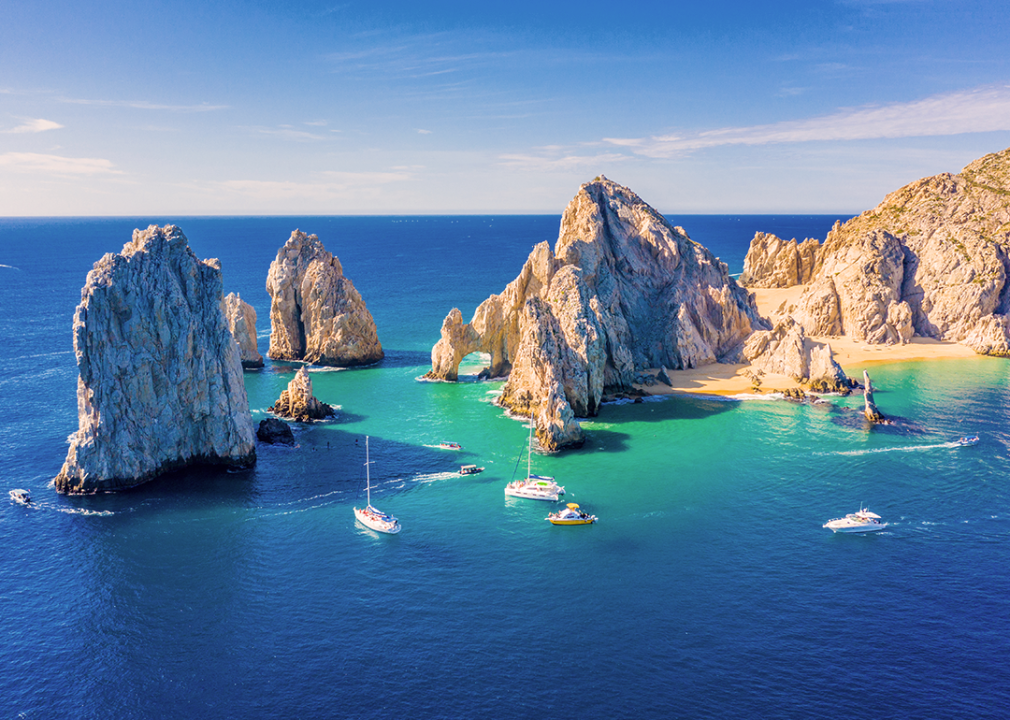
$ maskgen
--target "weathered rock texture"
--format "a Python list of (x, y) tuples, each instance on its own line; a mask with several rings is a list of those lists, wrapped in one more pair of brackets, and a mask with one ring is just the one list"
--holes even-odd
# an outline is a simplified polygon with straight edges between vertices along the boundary
[(316, 399), (313, 395), (312, 381), (307, 369), (303, 366), (297, 372), (292, 380), (276, 402), (269, 410), (277, 415), (303, 422), (328, 418), (336, 414), (333, 407)]
[(134, 486), (172, 469), (198, 464), (249, 465), (255, 461), (253, 429), (238, 350), (222, 310), (222, 277), (218, 260), (200, 261), (192, 252), (181, 229), (170, 225), (135, 232), (120, 254), (106, 254), (89, 272), (74, 319), (74, 346), (79, 370), (78, 393), (79, 430), (73, 435), (67, 457), (55, 484), (57, 491), (69, 493), (94, 492)]
[(744, 355), (755, 370), (788, 376), (816, 392), (830, 392), (849, 393), (851, 383), (839, 365), (833, 360), (830, 345), (813, 341), (805, 335), (803, 328), (790, 317), (780, 318), (772, 329), (755, 331), (747, 340), (744, 347)]
[[(888, 195), (880, 205), (843, 224), (837, 223), (817, 252), (813, 274), (797, 304), (788, 311), (811, 336), (846, 335), (871, 344), (905, 343), (914, 335), (966, 344), (980, 354), (1010, 356), (1010, 287), (1007, 280), (1010, 269), (1010, 149), (975, 160), (956, 175), (946, 173), (916, 181)], [(746, 263), (750, 270), (746, 280), (753, 287), (775, 286), (781, 273), (776, 269), (793, 263), (792, 250), (754, 238)]]
[(744, 269), (739, 282), (746, 287), (769, 288), (784, 288), (807, 283), (812, 278), (819, 242), (815, 239), (807, 239), (799, 244), (795, 239), (786, 241), (772, 234), (758, 232), (752, 240), (744, 264)]
[(266, 288), (271, 298), (271, 334), (268, 357), (281, 360), (300, 360), (319, 365), (346, 366), (370, 364), (381, 360), (384, 356), (373, 319), (358, 291), (344, 274), (339, 260), (326, 250), (317, 237), (295, 230), (280, 250), (268, 273)]
[(241, 299), (237, 293), (231, 293), (223, 299), (223, 309), (231, 332), (239, 348), (241, 363), (244, 368), (258, 368), (263, 367), (264, 361), (257, 348), (257, 334), (256, 327), (257, 315), (253, 307)]
[(871, 424), (877, 424), (886, 423), (887, 419), (883, 415), (877, 408), (874, 401), (872, 384), (868, 373), (864, 369), (863, 373), (864, 381), (864, 415)]
[(636, 369), (665, 367), (678, 370), (721, 361), (739, 361), (744, 341), (754, 328), (765, 328), (748, 293), (729, 277), (726, 266), (678, 227), (674, 227), (630, 190), (602, 177), (583, 185), (564, 213), (554, 251), (545, 241), (534, 248), (519, 275), (500, 295), (492, 295), (477, 308), (470, 323), (464, 323), (459, 309), (453, 309), (443, 322), (441, 338), (432, 350), (431, 379), (456, 380), (460, 359), (475, 350), (491, 354), (490, 375), (509, 375), (499, 403), (522, 415), (537, 414), (539, 442), (548, 449), (579, 444), (584, 438), (575, 418), (596, 415), (605, 392), (631, 389)]

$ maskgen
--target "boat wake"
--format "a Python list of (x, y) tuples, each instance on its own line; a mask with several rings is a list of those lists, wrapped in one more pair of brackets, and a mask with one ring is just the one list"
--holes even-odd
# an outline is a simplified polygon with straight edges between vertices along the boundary
[(430, 473), (417, 475), (410, 479), (412, 481), (419, 484), (423, 484), (460, 477), (458, 472), (445, 471), (445, 472)]
[(820, 456), (859, 456), (885, 453), (908, 452), (919, 452), (940, 449), (949, 449), (959, 447), (959, 443), (954, 442), (939, 443), (926, 445), (904, 446), (843, 451), (835, 451), (817, 452), (813, 455)]

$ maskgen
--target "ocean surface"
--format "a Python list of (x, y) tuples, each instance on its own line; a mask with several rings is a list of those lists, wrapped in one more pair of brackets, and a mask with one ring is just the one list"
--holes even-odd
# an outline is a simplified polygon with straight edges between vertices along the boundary
[[(549, 504), (504, 497), (503, 487), (526, 461), (527, 429), (492, 404), (501, 382), (420, 383), (445, 314), (454, 306), (468, 319), (478, 303), (513, 280), (534, 243), (557, 239), (558, 216), (504, 217), (379, 217), (0, 219), (0, 718), (817, 718), (821, 717), (998, 718), (1010, 717), (1010, 361), (991, 358), (873, 366), (877, 405), (900, 423), (868, 431), (858, 418), (859, 396), (810, 407), (767, 398), (738, 401), (685, 397), (607, 406), (585, 425), (590, 440), (582, 450), (532, 457), (534, 472), (555, 475), (573, 501), (601, 518), (593, 527), (554, 527), (544, 521)], [(297, 448), (259, 446), (256, 468), (242, 472), (188, 470), (113, 496), (63, 497), (51, 489), (77, 425), (72, 319), (88, 269), (106, 252), (119, 252), (134, 228), (167, 221), (182, 226), (196, 255), (222, 259), (225, 292), (238, 291), (259, 313), (260, 351), (266, 353), (269, 332), (268, 266), (294, 228), (317, 234), (343, 265), (375, 317), (387, 359), (371, 368), (313, 372), (315, 396), (341, 408), (335, 422), (296, 426)], [(822, 239), (838, 216), (668, 216), (738, 272), (754, 231)], [(364, 437), (370, 436), (374, 504), (403, 522), (398, 536), (380, 536), (356, 524), (351, 508), (364, 502)], [(272, 362), (245, 377), (255, 422), (261, 420), (298, 365)], [(862, 506), (879, 513), (889, 526), (876, 536), (835, 536), (821, 525)], [(35, 507), (7, 503), (7, 489), (29, 488)], [(970, 431), (982, 435), (978, 447), (956, 448), (950, 441)], [(473, 462), (487, 470), (461, 478), (458, 467)], [(477, 375), (481, 358), (471, 356), (461, 372)], [(459, 442), (462, 451), (440, 450), (441, 441)]]

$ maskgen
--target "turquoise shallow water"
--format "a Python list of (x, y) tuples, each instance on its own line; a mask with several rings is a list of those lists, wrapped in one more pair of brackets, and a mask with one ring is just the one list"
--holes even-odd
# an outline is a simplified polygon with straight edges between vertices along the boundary
[[(38, 508), (0, 504), (0, 597), (5, 631), (0, 646), (0, 716), (28, 718), (273, 717), (817, 717), (856, 703), (889, 717), (1005, 717), (1010, 711), (1010, 582), (1007, 575), (1010, 364), (990, 358), (871, 367), (879, 407), (900, 422), (869, 432), (858, 419), (859, 398), (835, 398), (820, 407), (769, 400), (741, 402), (684, 397), (608, 407), (585, 425), (591, 439), (583, 450), (533, 458), (534, 471), (557, 476), (572, 500), (601, 517), (594, 527), (556, 528), (543, 521), (549, 504), (505, 498), (502, 492), (525, 448), (527, 430), (490, 403), (500, 383), (418, 383), (445, 312), (457, 304), (467, 317), (478, 302), (513, 278), (533, 243), (555, 236), (558, 218), (539, 218), (369, 218), (191, 219), (180, 222), (198, 255), (222, 257), (226, 290), (237, 290), (260, 310), (260, 335), (268, 334), (265, 273), (273, 254), (295, 226), (318, 234), (340, 258), (376, 317), (388, 359), (376, 367), (312, 373), (317, 396), (342, 408), (336, 422), (296, 427), (298, 448), (260, 447), (258, 464), (246, 473), (191, 470), (118, 495), (65, 499), (49, 488), (76, 424), (70, 321), (87, 268), (104, 252), (119, 249), (137, 220), (0, 221), (0, 332), (0, 476), (8, 487), (30, 488)], [(716, 246), (735, 272), (751, 235), (767, 218), (745, 219), (746, 233), (729, 233), (738, 219), (677, 219), (698, 241)], [(378, 536), (356, 525), (350, 508), (363, 502), (364, 435), (370, 436), (376, 505), (402, 519), (400, 536)], [(275, 399), (297, 366), (273, 363), (245, 378), (256, 420)], [(890, 526), (875, 537), (835, 536), (820, 525), (862, 504), (883, 516)], [(835, 218), (785, 219), (789, 223), (822, 236)], [(981, 433), (975, 448), (951, 448), (950, 440), (967, 432)], [(488, 469), (467, 479), (454, 472), (471, 461)], [(434, 448), (443, 439), (462, 443), (462, 452)]]

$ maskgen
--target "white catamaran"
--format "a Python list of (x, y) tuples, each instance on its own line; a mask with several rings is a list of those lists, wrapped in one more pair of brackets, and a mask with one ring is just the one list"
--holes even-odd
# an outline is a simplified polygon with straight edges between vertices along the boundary
[(533, 416), (531, 412), (530, 421), (530, 433), (528, 447), (528, 470), (526, 479), (511, 482), (506, 486), (504, 491), (506, 495), (523, 498), (550, 501), (556, 502), (565, 492), (564, 487), (558, 485), (553, 477), (533, 475), (531, 471), (532, 437), (534, 422)]
[(362, 509), (355, 507), (354, 512), (358, 521), (367, 527), (378, 532), (393, 534), (400, 533), (401, 525), (396, 518), (373, 507), (370, 502), (369, 439), (366, 435), (366, 484), (367, 506)]

